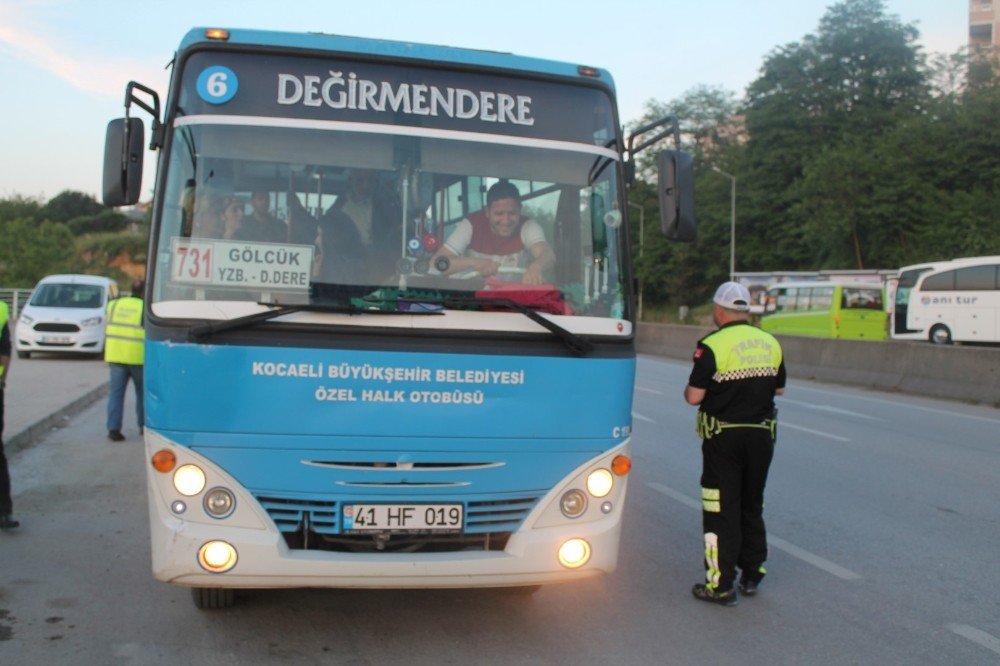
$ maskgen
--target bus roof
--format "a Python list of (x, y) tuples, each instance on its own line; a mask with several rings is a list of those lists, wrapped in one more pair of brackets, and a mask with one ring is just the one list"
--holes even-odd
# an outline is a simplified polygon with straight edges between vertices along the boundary
[(806, 281), (785, 281), (772, 284), (768, 287), (768, 291), (776, 289), (789, 287), (794, 288), (825, 287), (834, 287), (838, 286), (852, 288), (881, 289), (882, 283), (859, 281), (831, 280), (808, 280)]
[[(521, 56), (509, 53), (444, 46), (318, 33), (296, 33), (242, 29), (226, 29), (230, 34), (225, 43), (359, 54), (406, 59), (416, 62), (437, 63), (443, 62), (465, 65), (522, 71), (536, 74), (560, 76), (583, 80), (599, 81), (613, 91), (615, 86), (612, 77), (606, 70), (585, 66), (592, 74), (583, 75), (580, 70), (581, 65)], [(190, 30), (181, 41), (180, 49), (184, 50), (197, 44), (219, 44), (220, 40), (206, 38), (206, 31), (210, 28), (198, 27)]]
[(951, 267), (978, 263), (983, 262), (989, 263), (1000, 262), (1000, 255), (990, 255), (992, 256), (969, 257), (964, 257), (942, 260), (934, 262), (928, 262), (901, 267), (897, 273), (910, 270), (928, 269), (936, 271)]

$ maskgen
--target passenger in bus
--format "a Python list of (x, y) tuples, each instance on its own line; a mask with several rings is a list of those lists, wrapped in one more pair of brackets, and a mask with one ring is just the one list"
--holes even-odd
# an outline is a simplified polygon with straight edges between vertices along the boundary
[[(394, 272), (401, 245), (401, 212), (395, 193), (381, 186), (376, 172), (368, 169), (352, 169), (347, 176), (346, 189), (320, 219), (320, 225), (325, 229), (331, 228), (338, 229), (333, 236), (337, 238), (356, 237), (358, 241), (355, 251), (366, 274), (358, 277), (366, 281), (376, 280)], [(354, 233), (338, 231), (343, 226), (352, 226)]]
[(347, 177), (347, 190), (318, 218), (307, 210), (293, 191), (288, 193), (289, 229), (289, 241), (298, 244), (316, 244), (319, 267), (316, 277), (322, 281), (357, 284), (375, 283), (394, 273), (401, 246), (401, 213), (394, 194), (378, 187), (375, 173), (368, 170), (354, 170)]
[(471, 214), (460, 222), (435, 256), (432, 265), (437, 265), (438, 257), (447, 257), (450, 263), (443, 273), (449, 276), (460, 276), (472, 272), (482, 277), (495, 276), (501, 279), (519, 280), (527, 284), (540, 284), (545, 282), (547, 272), (555, 265), (555, 255), (538, 223), (521, 215), (522, 205), (519, 191), (511, 182), (502, 179), (487, 191), (487, 204), (484, 209)]
[(216, 192), (200, 193), (195, 202), (193, 221), (191, 231), (191, 237), (204, 238), (216, 238), (222, 235), (222, 222), (223, 200)]
[(234, 196), (230, 196), (225, 199), (221, 215), (221, 238), (228, 240), (239, 240), (246, 241), (253, 240), (243, 231), (245, 216), (245, 202), (239, 198)]
[(244, 227), (247, 235), (253, 237), (247, 239), (267, 242), (284, 243), (288, 241), (288, 226), (270, 213), (270, 197), (268, 192), (262, 191), (254, 191), (251, 198), (251, 213), (244, 223)]
[(365, 282), (361, 278), (365, 269), (364, 258), (358, 254), (357, 249), (360, 245), (360, 237), (354, 226), (349, 224), (324, 224), (319, 227), (316, 241), (318, 260), (314, 277), (317, 282), (329, 284), (360, 284)]

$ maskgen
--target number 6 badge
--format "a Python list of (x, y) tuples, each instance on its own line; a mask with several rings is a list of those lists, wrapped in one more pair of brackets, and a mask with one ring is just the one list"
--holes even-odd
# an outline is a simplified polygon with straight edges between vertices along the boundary
[(205, 101), (212, 104), (222, 104), (232, 99), (236, 94), (238, 87), (238, 79), (234, 72), (225, 66), (212, 66), (202, 71), (198, 78), (196, 87), (199, 96)]

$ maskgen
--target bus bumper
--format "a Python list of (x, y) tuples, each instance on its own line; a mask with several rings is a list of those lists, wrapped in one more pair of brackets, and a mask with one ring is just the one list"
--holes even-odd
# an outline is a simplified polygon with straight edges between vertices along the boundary
[[(215, 588), (439, 588), (506, 587), (567, 582), (612, 573), (616, 567), (625, 491), (623, 477), (613, 511), (597, 520), (536, 528), (545, 505), (562, 492), (561, 484), (538, 503), (540, 509), (525, 519), (523, 526), (511, 536), (503, 551), (466, 550), (453, 552), (358, 553), (318, 550), (292, 550), (263, 511), (246, 499), (234, 520), (202, 521), (186, 520), (171, 509), (176, 499), (169, 495), (169, 475), (159, 474), (150, 467), (148, 483), (153, 573), (156, 579), (181, 586)], [(199, 563), (199, 550), (209, 541), (224, 541), (236, 549), (237, 564), (224, 573), (211, 573)], [(585, 564), (572, 570), (560, 564), (558, 553), (560, 545), (573, 538), (586, 540), (591, 553)], [(147, 451), (150, 455), (168, 442), (147, 430)], [(625, 449), (624, 445), (604, 455), (613, 455)], [(207, 470), (210, 475), (225, 474), (219, 470)]]

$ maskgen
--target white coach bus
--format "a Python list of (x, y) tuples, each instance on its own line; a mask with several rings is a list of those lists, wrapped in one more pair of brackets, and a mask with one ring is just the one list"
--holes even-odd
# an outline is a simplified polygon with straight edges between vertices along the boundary
[[(905, 316), (906, 331), (903, 335), (911, 339), (925, 339), (937, 344), (950, 344), (954, 342), (1000, 343), (1000, 255), (975, 258), (966, 258), (934, 265), (918, 274), (906, 300), (904, 314), (899, 313), (897, 304), (897, 317)], [(904, 288), (905, 269), (900, 272), (899, 292)], [(894, 326), (893, 337), (901, 338)]]

